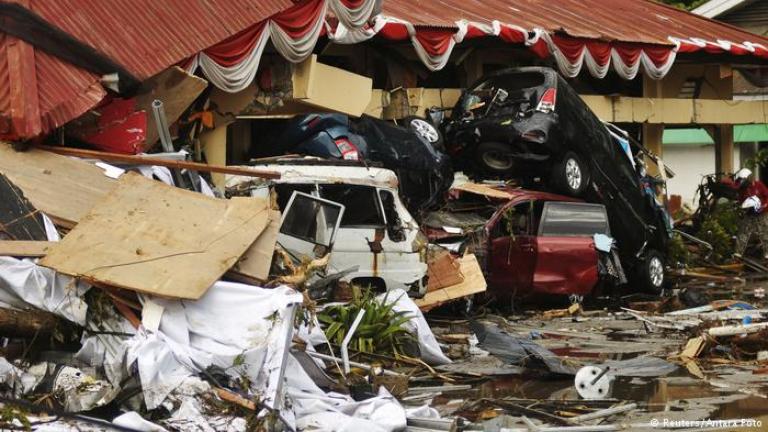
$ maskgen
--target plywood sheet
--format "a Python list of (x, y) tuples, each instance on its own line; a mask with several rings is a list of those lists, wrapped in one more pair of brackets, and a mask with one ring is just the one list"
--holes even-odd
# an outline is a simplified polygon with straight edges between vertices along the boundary
[(95, 204), (106, 196), (115, 187), (116, 181), (105, 176), (100, 168), (88, 163), (34, 148), (24, 152), (17, 152), (8, 143), (0, 142), (0, 173), (4, 174), (15, 185), (23, 191), (25, 197), (39, 210), (51, 217), (56, 224), (68, 228), (74, 226)]
[(415, 300), (416, 305), (423, 311), (427, 311), (453, 300), (486, 291), (487, 284), (475, 255), (470, 254), (460, 258), (460, 268), (461, 272), (464, 276), (464, 282), (455, 285), (427, 293), (423, 298)]
[(510, 199), (514, 197), (507, 192), (495, 188), (489, 185), (482, 184), (476, 183), (465, 183), (451, 188), (453, 189), (476, 194), (491, 198), (506, 199)]
[(20, 240), (16, 241), (12, 240), (0, 240), (0, 256), (27, 257), (41, 257), (46, 255), (48, 251), (57, 242), (41, 241), (32, 241)]
[(267, 227), (240, 259), (230, 271), (234, 274), (234, 278), (243, 280), (250, 283), (267, 281), (268, 279), (276, 243), (279, 232), (281, 217), (280, 211), (272, 210), (269, 217), (269, 223)]
[(67, 236), (50, 250), (47, 256), (40, 261), (41, 265), (96, 283), (172, 298), (197, 299), (240, 258), (267, 226), (269, 220), (268, 201), (255, 198), (235, 198), (228, 200), (206, 197), (201, 194), (168, 186), (133, 173), (127, 173), (121, 177), (115, 190), (94, 207)]

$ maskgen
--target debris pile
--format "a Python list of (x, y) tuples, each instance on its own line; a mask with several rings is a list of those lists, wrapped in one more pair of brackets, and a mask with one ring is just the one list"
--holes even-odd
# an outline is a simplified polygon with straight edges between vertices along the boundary
[[(130, 430), (258, 430), (269, 427), (290, 430), (402, 430), (410, 419), (440, 418), (434, 410), (394, 398), (407, 396), (415, 379), (444, 376), (433, 367), (449, 363), (421, 311), (485, 289), (484, 280), (472, 256), (459, 260), (445, 255), (437, 256), (433, 272), (454, 271), (428, 285), (424, 251), (417, 249), (418, 283), (376, 294), (373, 287), (349, 280), (359, 270), (346, 268), (355, 263), (353, 250), (334, 251), (334, 247), (356, 240), (344, 217), (359, 217), (357, 209), (294, 190), (285, 198), (278, 179), (291, 179), (277, 171), (244, 169), (234, 174), (271, 182), (259, 193), (223, 198), (175, 187), (172, 171), (158, 166), (122, 162), (122, 167), (61, 156), (39, 148), (19, 153), (4, 144), (0, 148), (0, 180), (3, 204), (0, 249), (0, 328), (4, 337), (1, 360), (2, 400), (10, 414), (2, 416), (4, 427), (32, 427), (37, 430), (67, 430), (111, 424)], [(401, 211), (402, 235), (417, 244), (418, 228), (395, 196), (392, 211)], [(400, 278), (382, 257), (381, 269), (385, 277)], [(377, 256), (361, 241), (359, 256)], [(168, 184), (154, 179), (158, 171)], [(421, 295), (416, 304), (408, 295)]]

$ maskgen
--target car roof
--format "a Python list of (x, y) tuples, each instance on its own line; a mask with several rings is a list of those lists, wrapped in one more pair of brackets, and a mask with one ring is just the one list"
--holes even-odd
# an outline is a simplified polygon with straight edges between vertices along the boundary
[[(280, 184), (304, 184), (309, 183), (362, 185), (376, 187), (398, 189), (398, 177), (393, 171), (382, 168), (358, 166), (340, 166), (331, 164), (301, 165), (265, 164), (252, 167), (277, 172), (282, 176), (278, 179), (270, 179), (269, 183)], [(241, 176), (227, 175), (226, 182), (228, 186), (254, 179)]]

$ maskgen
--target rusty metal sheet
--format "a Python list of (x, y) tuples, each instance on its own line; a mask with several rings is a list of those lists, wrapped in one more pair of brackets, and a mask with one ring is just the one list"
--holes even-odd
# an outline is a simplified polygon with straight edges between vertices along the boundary
[(497, 19), (502, 24), (516, 25), (528, 30), (541, 28), (551, 33), (560, 32), (570, 36), (613, 41), (670, 45), (669, 36), (681, 38), (702, 38), (710, 41), (725, 40), (739, 43), (750, 41), (766, 44), (768, 39), (728, 25), (648, 0), (529, 0), (521, 1), (493, 0), (431, 0), (427, 1), (399, 0), (388, 0), (383, 3), (383, 13), (388, 16), (399, 18), (418, 26), (456, 28), (456, 21), (465, 20), (488, 24)]

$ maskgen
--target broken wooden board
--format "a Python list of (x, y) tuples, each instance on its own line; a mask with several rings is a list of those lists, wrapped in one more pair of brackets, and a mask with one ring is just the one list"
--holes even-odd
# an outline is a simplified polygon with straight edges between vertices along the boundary
[(137, 110), (145, 110), (147, 117), (147, 130), (144, 150), (149, 152), (159, 139), (159, 135), (152, 108), (152, 103), (155, 99), (162, 101), (166, 119), (169, 125), (174, 124), (197, 98), (208, 86), (208, 82), (204, 79), (188, 73), (178, 66), (174, 66), (149, 79), (143, 84), (136, 97)]
[(432, 258), (428, 263), (428, 281), (427, 292), (431, 292), (440, 289), (459, 284), (464, 281), (464, 276), (461, 272), (459, 260), (455, 258), (447, 251), (442, 251)]
[(0, 173), (0, 239), (5, 238), (13, 240), (46, 240), (47, 236), (42, 216), (24, 195), (22, 191), (16, 186), (5, 176)]
[(117, 188), (93, 208), (65, 238), (54, 246), (40, 264), (65, 274), (81, 278), (94, 283), (172, 298), (198, 299), (240, 258), (267, 226), (269, 220), (268, 200), (253, 198), (234, 198), (230, 200), (211, 198), (198, 193), (172, 187), (143, 177), (134, 173), (127, 173), (120, 178)]
[(22, 152), (15, 151), (9, 144), (0, 141), (0, 172), (18, 187), (35, 207), (50, 217), (57, 225), (67, 228), (73, 227), (80, 219), (86, 215), (95, 204), (106, 196), (114, 187), (116, 183), (113, 179), (106, 177), (101, 169), (89, 163), (35, 149)]
[(461, 272), (464, 276), (464, 280), (462, 283), (427, 293), (423, 298), (415, 300), (416, 305), (423, 311), (428, 311), (449, 301), (486, 291), (487, 284), (475, 255), (470, 254), (460, 258), (460, 266)]
[(0, 240), (0, 256), (27, 257), (42, 257), (46, 255), (52, 246), (56, 244), (56, 242), (43, 241)]
[(479, 183), (464, 183), (457, 186), (453, 186), (451, 189), (475, 194), (485, 196), (489, 198), (493, 198), (507, 200), (512, 199), (514, 196), (506, 191), (498, 189), (493, 186)]
[(280, 211), (272, 210), (269, 217), (269, 225), (256, 240), (235, 265), (227, 274), (237, 280), (241, 280), (247, 283), (262, 283), (268, 281), (273, 256), (281, 222), (281, 215)]

